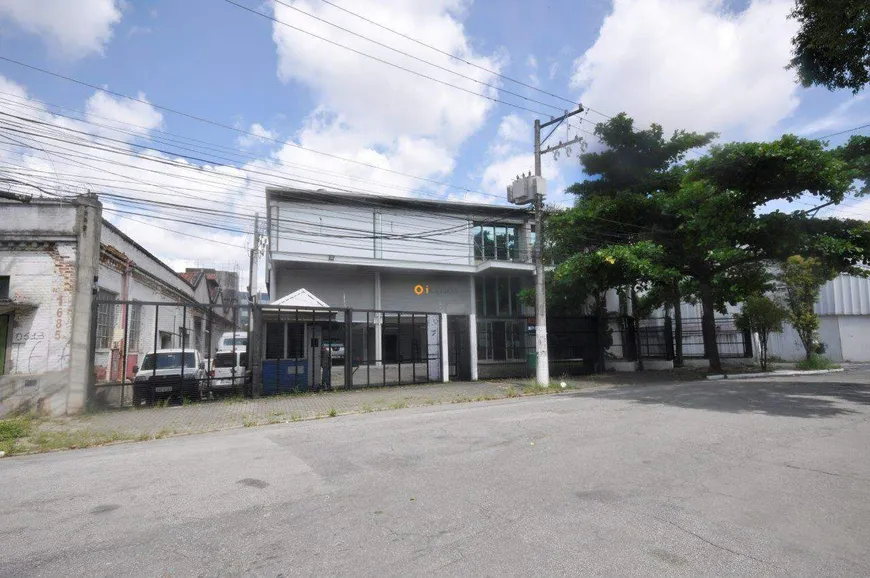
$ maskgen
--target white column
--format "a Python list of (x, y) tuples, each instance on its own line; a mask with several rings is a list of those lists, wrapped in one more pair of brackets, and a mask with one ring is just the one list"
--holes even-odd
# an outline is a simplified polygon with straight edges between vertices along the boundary
[(477, 327), (476, 319), (477, 315), (476, 308), (476, 296), (475, 279), (473, 275), (469, 276), (471, 301), (470, 302), (469, 329), (468, 336), (469, 334), (470, 360), (470, 377), (473, 382), (479, 380), (478, 369)]
[(442, 381), (446, 383), (449, 381), (449, 352), (447, 330), (447, 314), (442, 313), (440, 317), (441, 324), (440, 325), (440, 336), (442, 356), (441, 361), (441, 373)]
[(380, 272), (374, 272), (374, 309), (378, 311), (375, 315), (374, 323), (375, 325), (375, 351), (376, 367), (380, 367), (383, 359), (383, 318), (380, 312), (381, 308), (381, 283)]
[(478, 370), (478, 355), (477, 318), (476, 313), (469, 316), (469, 335), (470, 357), (470, 376), (472, 381), (476, 381), (479, 379)]

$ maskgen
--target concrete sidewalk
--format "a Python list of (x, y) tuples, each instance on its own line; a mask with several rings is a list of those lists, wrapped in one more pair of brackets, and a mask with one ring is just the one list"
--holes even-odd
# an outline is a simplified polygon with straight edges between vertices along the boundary
[[(28, 429), (28, 433), (7, 449), (8, 454), (79, 448), (121, 441), (143, 440), (179, 435), (331, 417), (345, 414), (365, 413), (414, 407), (504, 399), (533, 395), (545, 395), (610, 386), (667, 383), (699, 379), (697, 372), (668, 372), (593, 375), (580, 378), (561, 378), (548, 389), (538, 388), (532, 379), (423, 384), (265, 397), (256, 400), (237, 397), (226, 397), (200, 403), (178, 406), (112, 410), (65, 418), (35, 420)], [(558, 384), (567, 383), (564, 389)]]

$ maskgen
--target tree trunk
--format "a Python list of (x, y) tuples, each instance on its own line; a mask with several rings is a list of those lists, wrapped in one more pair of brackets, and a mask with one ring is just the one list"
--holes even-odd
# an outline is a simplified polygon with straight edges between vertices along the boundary
[(760, 357), (760, 361), (762, 372), (766, 372), (768, 364), (767, 359), (768, 359), (767, 350), (768, 352), (767, 344), (768, 338), (768, 334), (766, 333), (759, 332)]
[(675, 348), (674, 367), (683, 367), (683, 345), (681, 303), (681, 296), (678, 281), (674, 281), (674, 300), (673, 304), (675, 329), (674, 330)]
[(711, 284), (707, 281), (700, 281), (700, 294), (702, 306), (702, 321), (704, 346), (709, 362), (710, 373), (722, 373), (722, 366), (717, 344), (715, 324), (715, 307)]
[(643, 363), (641, 337), (640, 336), (640, 326), (638, 312), (638, 302), (636, 290), (633, 285), (630, 289), (630, 294), (632, 309), (632, 321), (634, 329), (636, 355), (637, 359), (637, 369), (641, 371), (644, 369)]

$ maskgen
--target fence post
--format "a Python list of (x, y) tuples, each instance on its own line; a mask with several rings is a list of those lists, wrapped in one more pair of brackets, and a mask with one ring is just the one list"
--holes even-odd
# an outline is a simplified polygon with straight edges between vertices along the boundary
[(248, 362), (252, 370), (252, 398), (259, 398), (262, 392), (262, 346), (264, 339), (264, 331), (262, 321), (262, 311), (260, 306), (255, 304), (251, 304), (249, 318), (251, 321), (252, 332), (248, 337), (248, 351), (249, 357)]
[(345, 351), (344, 364), (344, 385), (345, 389), (349, 389), (353, 384), (353, 356), (352, 329), (353, 313), (352, 309), (345, 309), (345, 326), (344, 347)]
[(674, 360), (675, 358), (673, 328), (673, 319), (668, 315), (666, 315), (665, 320), (664, 334), (665, 346), (665, 356), (666, 360)]

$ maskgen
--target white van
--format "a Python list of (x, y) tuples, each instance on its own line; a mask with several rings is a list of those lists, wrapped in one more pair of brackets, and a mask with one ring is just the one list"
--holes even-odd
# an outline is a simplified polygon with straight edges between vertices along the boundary
[(212, 360), (212, 364), (210, 384), (212, 389), (232, 389), (241, 388), (246, 385), (247, 379), (248, 357), (246, 349), (240, 348), (233, 352), (231, 349), (227, 351), (220, 351), (215, 354)]
[(205, 382), (205, 364), (197, 350), (163, 349), (145, 354), (141, 368), (137, 365), (133, 369), (136, 374), (133, 386), (133, 405), (138, 406), (145, 402), (151, 404), (162, 398), (191, 399), (202, 399)]
[(219, 352), (236, 350), (247, 350), (248, 335), (247, 332), (227, 332), (222, 334), (218, 342), (216, 351)]

